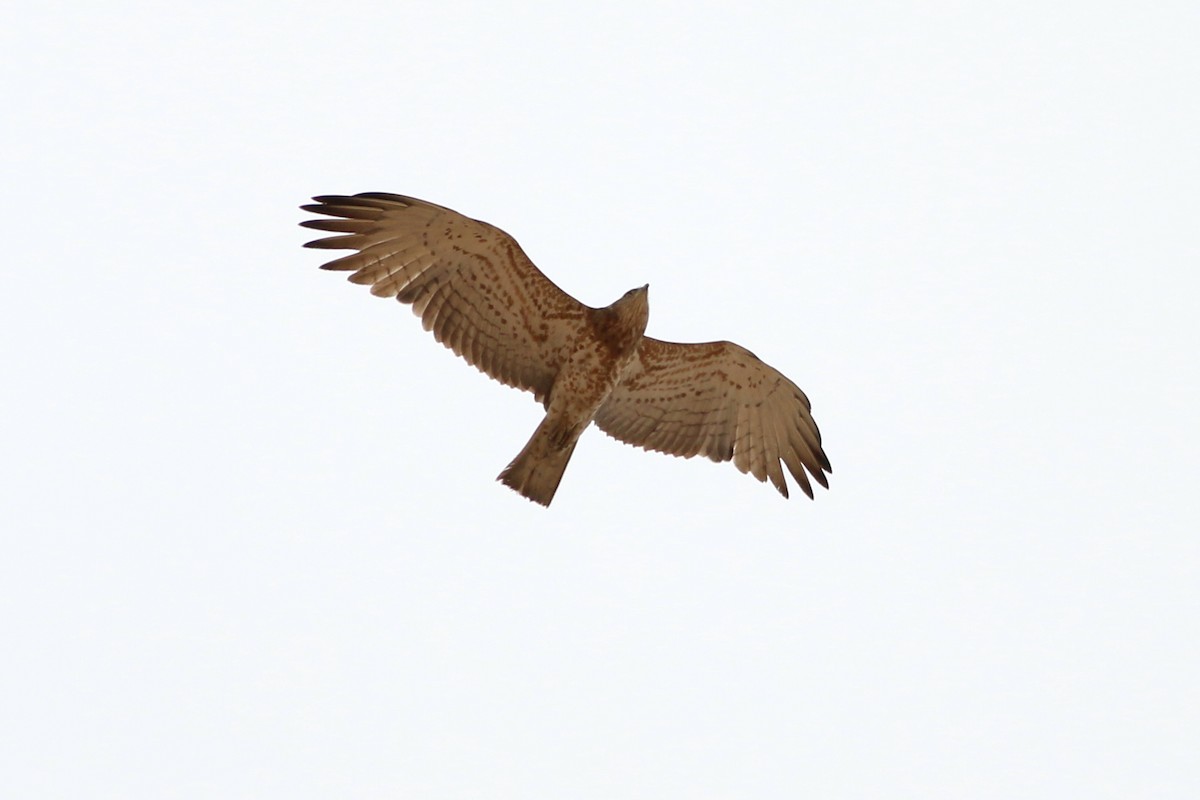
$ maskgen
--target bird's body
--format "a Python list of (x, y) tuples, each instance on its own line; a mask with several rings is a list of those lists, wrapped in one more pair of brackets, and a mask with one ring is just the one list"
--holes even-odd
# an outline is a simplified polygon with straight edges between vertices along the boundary
[(564, 354), (563, 364), (546, 403), (546, 416), (522, 451), (499, 476), (500, 480), (523, 495), (544, 505), (549, 505), (579, 437), (618, 384), (631, 363), (648, 321), (648, 286), (630, 292), (606, 309), (589, 309), (581, 336), (574, 338)]
[(504, 383), (533, 392), (547, 414), (524, 448), (498, 479), (534, 502), (550, 504), (580, 435), (594, 420), (604, 432), (631, 444), (686, 457), (702, 454), (715, 461), (733, 460), (738, 469), (768, 481), (787, 497), (781, 461), (809, 496), (813, 493), (804, 470), (825, 487), (830, 467), (806, 397), (791, 381), (744, 349), (729, 342), (675, 344), (646, 337), (648, 286), (632, 290), (607, 308), (590, 308), (566, 294), (537, 269), (511, 237), (494, 227), (433, 204), (400, 195), (370, 193), (351, 196), (321, 196), (302, 208), (333, 218), (303, 221), (305, 227), (345, 234), (312, 241), (305, 246), (359, 251), (323, 265), (325, 269), (354, 271), (349, 280), (371, 286), (372, 293), (409, 303), (436, 338), (486, 374)]

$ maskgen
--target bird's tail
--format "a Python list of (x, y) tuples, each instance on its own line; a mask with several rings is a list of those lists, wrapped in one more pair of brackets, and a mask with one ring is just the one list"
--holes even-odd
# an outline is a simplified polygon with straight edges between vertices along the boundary
[(530, 500), (548, 507), (553, 498), (578, 440), (578, 432), (573, 435), (564, 431), (548, 415), (537, 428), (529, 441), (518, 455), (500, 474), (497, 479)]

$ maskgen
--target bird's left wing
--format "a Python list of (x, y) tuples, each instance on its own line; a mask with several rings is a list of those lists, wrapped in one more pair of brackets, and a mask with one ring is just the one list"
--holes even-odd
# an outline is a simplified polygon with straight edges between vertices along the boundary
[(303, 227), (343, 234), (307, 242), (306, 247), (359, 251), (325, 264), (322, 269), (352, 271), (350, 281), (371, 286), (371, 293), (408, 303), (434, 337), (477, 368), (500, 382), (533, 392), (540, 402), (545, 400), (557, 374), (566, 345), (583, 323), (588, 308), (555, 285), (536, 267), (512, 237), (492, 225), (469, 218), (450, 209), (410, 197), (384, 193), (365, 193), (352, 196), (319, 196), (301, 208), (331, 218), (302, 221)]
[(820, 432), (811, 415), (808, 398), (793, 382), (745, 349), (730, 342), (679, 344), (644, 337), (629, 371), (598, 410), (593, 421), (608, 435), (633, 445), (683, 457), (703, 455), (716, 462), (732, 460), (740, 472), (753, 474), (760, 482), (768, 480), (787, 498), (788, 490), (780, 462), (784, 463), (800, 487), (812, 498), (813, 492), (805, 470), (822, 486), (829, 487), (825, 473), (832, 471), (822, 447)]

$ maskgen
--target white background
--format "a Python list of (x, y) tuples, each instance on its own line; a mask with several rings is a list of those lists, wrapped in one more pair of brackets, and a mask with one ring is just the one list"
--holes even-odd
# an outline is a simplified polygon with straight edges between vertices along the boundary
[[(612, 3), (26, 3), (4, 14), (0, 146), (4, 247), (0, 611), (0, 795), (15, 798), (1194, 798), (1200, 791), (1197, 350), (1200, 99), (1200, 13), (1194, 3)], [(485, 379), (432, 340), (409, 311), (319, 270), (297, 207), (312, 194), (393, 191), (429, 199), (506, 228), (561, 287), (594, 306), (650, 281), (651, 335), (684, 342), (732, 338), (788, 374), (809, 394), (834, 468), (831, 491), (788, 501), (729, 466), (650, 455), (588, 431), (549, 511), (493, 482), (541, 418), (532, 398)]]

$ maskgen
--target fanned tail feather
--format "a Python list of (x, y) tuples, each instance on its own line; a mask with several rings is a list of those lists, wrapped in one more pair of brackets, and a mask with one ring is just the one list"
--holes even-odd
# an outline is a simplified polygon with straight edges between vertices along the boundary
[(529, 441), (522, 450), (500, 474), (497, 479), (525, 497), (544, 506), (549, 506), (555, 494), (578, 440), (578, 435), (561, 445), (562, 436), (555, 436), (553, 424), (548, 416), (538, 427)]

